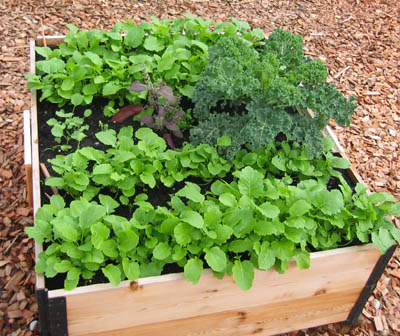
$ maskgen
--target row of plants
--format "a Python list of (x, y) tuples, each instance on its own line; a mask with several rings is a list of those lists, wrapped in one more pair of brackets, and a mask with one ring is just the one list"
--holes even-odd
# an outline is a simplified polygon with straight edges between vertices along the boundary
[[(255, 269), (285, 272), (292, 257), (300, 268), (309, 268), (311, 252), (373, 241), (383, 252), (400, 240), (400, 232), (387, 215), (400, 216), (400, 204), (387, 193), (368, 193), (365, 186), (349, 184), (342, 173), (351, 166), (348, 161), (333, 154), (331, 140), (323, 137), (321, 131), (333, 117), (341, 125), (349, 124), (355, 105), (352, 98), (348, 100), (331, 85), (326, 84), (327, 70), (322, 62), (309, 59), (303, 54), (301, 37), (279, 29), (266, 38), (260, 29), (252, 30), (247, 23), (238, 21), (217, 23), (188, 15), (173, 21), (153, 19), (152, 23), (144, 22), (137, 26), (130, 22), (118, 23), (112, 32), (89, 31), (81, 33), (73, 25), (63, 44), (53, 49), (45, 47), (35, 49), (45, 59), (37, 62), (37, 74), (28, 76), (28, 86), (41, 91), (41, 99), (64, 107), (47, 121), (56, 142), (65, 153), (48, 160), (56, 176), (49, 177), (44, 184), (60, 189), (62, 196), (55, 195), (35, 213), (35, 226), (26, 229), (29, 236), (45, 246), (35, 270), (51, 278), (63, 272), (65, 289), (71, 289), (94, 278), (101, 272), (115, 286), (123, 280), (162, 274), (167, 269), (183, 270), (186, 279), (194, 284), (198, 282), (204, 268), (211, 268), (218, 279), (230, 274), (243, 291), (251, 288)], [(93, 146), (79, 146), (91, 126), (90, 119), (93, 114), (91, 106), (94, 97), (108, 98), (103, 112), (114, 123), (112, 128), (105, 125), (93, 137)], [(89, 105), (80, 117), (77, 112), (77, 105)], [(148, 197), (158, 193), (166, 194), (163, 200)]]

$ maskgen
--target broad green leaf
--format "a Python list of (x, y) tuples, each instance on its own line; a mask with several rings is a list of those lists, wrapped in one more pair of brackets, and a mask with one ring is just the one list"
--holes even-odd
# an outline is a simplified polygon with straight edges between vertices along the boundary
[(295, 202), (292, 205), (289, 209), (289, 211), (290, 215), (295, 216), (301, 216), (308, 212), (311, 208), (311, 205), (305, 200), (299, 200)]
[(142, 44), (143, 40), (145, 34), (143, 28), (134, 26), (128, 29), (124, 40), (125, 44), (132, 48), (136, 48), (140, 46)]
[(67, 78), (65, 79), (64, 79), (61, 86), (62, 90), (67, 91), (72, 90), (75, 84), (75, 81), (71, 78)]
[(71, 103), (76, 106), (81, 104), (83, 101), (83, 96), (81, 94), (77, 93), (76, 93), (72, 95), (71, 99)]
[(238, 186), (241, 193), (252, 198), (256, 198), (262, 195), (263, 191), (263, 175), (259, 172), (250, 167), (246, 167), (240, 171), (236, 173), (236, 176), (239, 177)]
[(156, 181), (153, 175), (149, 173), (144, 173), (139, 175), (140, 179), (143, 183), (148, 185), (150, 188), (154, 188), (156, 184)]
[(267, 242), (263, 242), (261, 246), (260, 251), (258, 258), (258, 263), (259, 269), (264, 270), (268, 270), (272, 268), (272, 267), (275, 263), (275, 254), (274, 252)]
[(72, 242), (76, 242), (79, 238), (79, 234), (77, 230), (77, 229), (72, 226), (66, 221), (65, 220), (66, 217), (62, 217), (56, 219), (52, 221), (54, 228), (54, 229), (57, 233), (61, 235), (61, 236), (64, 240)]
[(114, 147), (115, 147), (116, 141), (116, 133), (114, 130), (110, 129), (108, 130), (99, 132), (95, 134), (96, 138), (104, 144), (107, 145)]
[(87, 209), (83, 211), (79, 217), (79, 225), (83, 228), (87, 228), (89, 227), (96, 222), (96, 221), (105, 216), (106, 212), (106, 208), (103, 206), (96, 204), (91, 204)]
[(163, 260), (169, 257), (171, 253), (171, 249), (168, 243), (162, 242), (161, 242), (154, 248), (153, 253), (154, 258), (158, 259), (159, 260)]
[(63, 198), (59, 195), (52, 195), (50, 199), (50, 204), (56, 208), (56, 209), (60, 210), (64, 208), (65, 206), (65, 202)]
[(237, 206), (237, 201), (234, 195), (230, 193), (224, 193), (219, 196), (219, 201), (224, 205), (229, 207), (233, 207)]
[(103, 273), (108, 279), (112, 285), (117, 286), (120, 284), (121, 278), (121, 273), (120, 269), (116, 266), (111, 264), (106, 265), (108, 266), (102, 268), (102, 271)]
[(122, 88), (121, 86), (115, 83), (109, 82), (104, 85), (103, 88), (102, 92), (104, 96), (107, 96), (115, 94)]
[(127, 258), (123, 258), (122, 261), (123, 270), (127, 278), (132, 281), (138, 279), (140, 275), (140, 270), (139, 265), (137, 262), (131, 261)]
[(297, 266), (301, 269), (308, 269), (310, 266), (310, 253), (306, 251), (304, 251), (298, 250), (296, 253), (296, 260)]
[(45, 184), (48, 186), (59, 187), (63, 187), (65, 184), (64, 179), (59, 177), (50, 177), (45, 180)]
[(136, 248), (137, 244), (138, 246), (139, 239), (138, 235), (135, 232), (126, 230), (118, 233), (117, 237), (118, 241), (118, 248), (122, 251), (126, 252)]
[(282, 171), (286, 171), (285, 158), (281, 156), (283, 155), (278, 154), (272, 158), (271, 163), (277, 168)]
[(107, 239), (102, 245), (102, 252), (107, 256), (111, 258), (116, 258), (118, 255), (118, 249), (117, 251), (118, 246), (116, 241), (112, 239)]
[(114, 211), (120, 204), (111, 197), (107, 195), (103, 195), (101, 194), (97, 197), (99, 197), (100, 202), (105, 208), (107, 214), (110, 214), (114, 212)]
[(269, 202), (266, 202), (262, 204), (257, 208), (265, 217), (272, 219), (273, 219), (279, 216), (280, 210), (277, 206), (274, 205)]
[(250, 251), (252, 248), (252, 244), (251, 240), (247, 239), (248, 240), (242, 239), (232, 241), (229, 245), (229, 251), (231, 251), (235, 253), (241, 253), (246, 251)]
[(239, 288), (245, 291), (250, 289), (252, 285), (254, 278), (254, 267), (252, 263), (250, 261), (246, 260), (245, 261), (235, 260), (234, 265), (232, 268), (233, 276), (234, 279)]
[(200, 259), (196, 258), (191, 258), (186, 264), (184, 267), (184, 275), (187, 280), (193, 284), (197, 284), (200, 278), (201, 274), (203, 270), (203, 263)]
[(65, 273), (69, 271), (72, 267), (72, 263), (68, 260), (62, 260), (61, 262), (57, 263), (54, 264), (54, 269), (59, 273)]
[(182, 220), (183, 221), (191, 225), (192, 226), (200, 229), (201, 228), (204, 226), (204, 220), (202, 216), (197, 212), (192, 210), (185, 210), (181, 212), (180, 217)]
[(278, 241), (274, 241), (271, 243), (271, 247), (274, 252), (276, 257), (282, 260), (287, 261), (293, 256), (294, 252), (294, 247), (295, 247), (294, 243), (284, 238)]
[(165, 48), (163, 44), (162, 41), (155, 36), (149, 36), (145, 39), (144, 44), (144, 48), (150, 51), (160, 51)]
[(205, 259), (213, 271), (219, 272), (223, 271), (225, 269), (227, 261), (226, 255), (219, 247), (215, 246), (209, 249), (204, 249), (205, 253)]
[(204, 197), (201, 193), (200, 185), (199, 187), (196, 183), (189, 182), (185, 182), (185, 187), (181, 189), (176, 193), (175, 194), (176, 196), (185, 197), (195, 202), (199, 203), (204, 202)]
[(110, 234), (110, 231), (108, 227), (102, 223), (98, 222), (91, 226), (91, 234), (92, 232), (91, 241), (92, 243), (95, 248), (99, 249), (101, 248), (103, 243), (107, 240)]
[(337, 213), (341, 211), (344, 207), (344, 202), (342, 194), (339, 190), (334, 189), (333, 191), (323, 190), (316, 194), (313, 200), (313, 205), (327, 215), (332, 215)]
[(351, 166), (350, 162), (346, 159), (338, 157), (333, 157), (330, 162), (330, 165), (334, 168), (347, 169), (351, 167)]
[(230, 146), (231, 144), (231, 138), (227, 136), (223, 136), (217, 139), (217, 146)]

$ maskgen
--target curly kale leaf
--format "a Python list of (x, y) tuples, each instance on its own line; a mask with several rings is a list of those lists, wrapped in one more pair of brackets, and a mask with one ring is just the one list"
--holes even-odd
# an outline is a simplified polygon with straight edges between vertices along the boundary
[(241, 38), (226, 37), (219, 40), (214, 47), (210, 48), (210, 60), (208, 65), (203, 72), (196, 86), (192, 99), (195, 104), (194, 115), (201, 120), (206, 119), (212, 108), (216, 106), (218, 102), (222, 102), (222, 107), (228, 105), (239, 106), (249, 101), (254, 92), (260, 89), (261, 85), (259, 80), (255, 75), (254, 64), (258, 64), (258, 54), (255, 50), (250, 48), (247, 42)]
[(190, 142), (196, 146), (203, 143), (213, 146), (217, 145), (218, 138), (225, 136), (229, 136), (232, 140), (231, 145), (226, 147), (218, 147), (218, 151), (220, 155), (230, 160), (233, 160), (236, 154), (241, 148), (241, 146), (247, 142), (247, 136), (245, 127), (248, 123), (248, 115), (236, 116), (232, 116), (227, 113), (220, 113), (218, 114), (210, 114), (207, 119), (199, 122), (199, 126), (190, 129)]
[[(304, 143), (312, 156), (322, 154), (322, 130), (333, 117), (340, 125), (348, 125), (352, 114), (356, 106), (353, 102), (354, 98), (347, 100), (334, 86), (326, 84), (327, 72), (325, 65), (319, 60), (315, 61), (304, 57), (301, 37), (278, 29), (267, 39), (264, 50), (256, 50), (238, 36), (224, 36), (210, 50), (210, 62), (201, 75), (193, 93), (194, 115), (199, 121), (198, 126), (191, 130), (191, 140), (197, 143), (204, 142), (214, 145), (218, 136), (227, 135), (233, 139), (231, 147), (225, 150), (225, 158), (232, 159), (237, 151), (245, 144), (258, 148), (269, 145), (281, 132), (287, 139)], [(312, 110), (312, 117), (307, 111)]]
[(274, 54), (277, 58), (281, 64), (287, 67), (295, 67), (301, 64), (304, 60), (303, 45), (302, 37), (300, 36), (278, 28), (270, 35), (266, 42), (264, 50), (265, 52)]

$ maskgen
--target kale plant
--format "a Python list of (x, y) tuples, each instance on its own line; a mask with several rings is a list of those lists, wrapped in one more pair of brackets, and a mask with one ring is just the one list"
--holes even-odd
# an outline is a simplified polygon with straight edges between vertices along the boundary
[(232, 145), (220, 154), (231, 160), (244, 144), (248, 144), (254, 149), (262, 148), (276, 140), (277, 135), (283, 134), (287, 140), (303, 143), (313, 156), (321, 154), (323, 149), (321, 131), (333, 117), (340, 125), (349, 125), (350, 117), (356, 107), (353, 96), (348, 100), (332, 85), (326, 84), (327, 72), (324, 63), (318, 60), (312, 60), (304, 56), (301, 37), (278, 28), (268, 38), (263, 49), (256, 50), (245, 40), (239, 36), (228, 36), (220, 39), (209, 51), (209, 63), (202, 73), (193, 93), (194, 115), (199, 121), (198, 126), (191, 129), (190, 139), (193, 144), (206, 143), (214, 146), (219, 137), (226, 135), (232, 138)]

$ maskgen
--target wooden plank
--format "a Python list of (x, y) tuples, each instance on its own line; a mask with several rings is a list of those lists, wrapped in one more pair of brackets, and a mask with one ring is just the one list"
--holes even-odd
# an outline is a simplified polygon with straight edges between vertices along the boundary
[[(70, 335), (83, 335), (130, 328), (205, 315), (210, 315), (239, 309), (250, 309), (263, 305), (274, 305), (275, 309), (281, 304), (287, 305), (294, 301), (312, 298), (321, 294), (331, 294), (341, 297), (345, 293), (350, 292), (354, 294), (348, 302), (342, 302), (346, 309), (340, 313), (340, 317), (346, 318), (355, 300), (365, 284), (380, 254), (377, 249), (368, 247), (363, 249), (347, 248), (344, 253), (322, 254), (322, 257), (313, 258), (309, 270), (299, 270), (294, 261), (290, 263), (288, 271), (282, 275), (274, 271), (255, 271), (255, 279), (252, 288), (246, 292), (240, 290), (230, 276), (220, 281), (216, 280), (211, 272), (205, 270), (198, 284), (194, 286), (185, 280), (182, 274), (156, 277), (150, 280), (140, 279), (133, 290), (127, 285), (95, 291), (73, 293), (64, 292), (67, 302), (67, 316)], [(55, 291), (51, 291), (48, 297), (55, 297)], [(319, 311), (318, 305), (313, 310)], [(296, 324), (293, 329), (298, 329)]]
[(50, 47), (52, 46), (56, 46), (60, 44), (64, 41), (65, 36), (63, 35), (54, 35), (52, 36), (37, 36), (36, 41), (36, 46), (44, 46), (45, 44)]
[(23, 113), (24, 137), (24, 165), (26, 174), (27, 194), (27, 199), (29, 207), (33, 206), (32, 183), (32, 160), (31, 131), (30, 110), (24, 110)]
[(359, 294), (358, 290), (339, 293), (317, 295), (311, 298), (301, 299), (283, 303), (262, 305), (251, 308), (245, 308), (216, 314), (206, 315), (161, 323), (155, 323), (132, 328), (115, 330), (107, 332), (91, 333), (87, 336), (128, 336), (132, 335), (139, 336), (162, 336), (170, 334), (177, 336), (226, 336), (230, 335), (241, 336), (259, 334), (264, 336), (280, 334), (280, 333), (332, 323), (346, 319), (349, 310)]
[[(31, 130), (32, 170), (32, 178), (33, 200), (33, 213), (35, 214), (38, 209), (41, 205), (40, 186), (39, 154), (38, 128), (37, 117), (37, 93), (35, 89), (31, 89)], [(36, 60), (34, 46), (35, 48), (35, 41), (31, 39), (30, 44), (30, 73), (35, 74), (35, 64)], [(45, 287), (44, 275), (35, 273), (36, 275), (36, 288), (40, 289)], [(43, 249), (42, 244), (40, 244), (35, 241), (35, 253), (36, 263), (38, 260), (38, 256)]]

